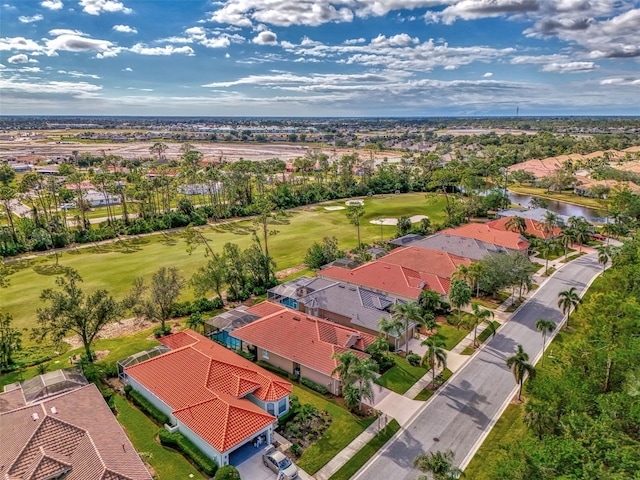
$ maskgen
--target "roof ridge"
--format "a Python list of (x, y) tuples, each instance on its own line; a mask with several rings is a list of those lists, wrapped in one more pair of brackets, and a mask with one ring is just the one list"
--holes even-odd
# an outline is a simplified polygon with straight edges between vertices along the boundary
[[(218, 393), (214, 393), (215, 397), (216, 398), (210, 398), (191, 404), (188, 405), (179, 409), (173, 410), (173, 413), (181, 412), (210, 402), (218, 400), (222, 402), (227, 405), (230, 403), (226, 401), (221, 398), (221, 397)], [(234, 398), (236, 398), (231, 395), (228, 395)]]
[(96, 445), (90, 433), (91, 432), (85, 431), (86, 435), (94, 450), (103, 467), (103, 474), (107, 467), (105, 462), (101, 454), (100, 450)]

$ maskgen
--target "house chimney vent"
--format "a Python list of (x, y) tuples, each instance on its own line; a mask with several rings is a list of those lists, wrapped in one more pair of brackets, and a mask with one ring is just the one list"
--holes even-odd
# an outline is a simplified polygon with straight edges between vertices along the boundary
[(31, 417), (33, 421), (37, 421), (39, 418), (39, 414), (34, 412), (31, 416)]
[(57, 414), (58, 412), (57, 408), (54, 406), (53, 405), (50, 409), (51, 413), (53, 414)]

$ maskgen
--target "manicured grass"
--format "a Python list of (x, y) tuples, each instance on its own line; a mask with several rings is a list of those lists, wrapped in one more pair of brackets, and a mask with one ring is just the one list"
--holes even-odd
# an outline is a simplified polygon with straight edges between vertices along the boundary
[(472, 305), (474, 303), (486, 308), (491, 309), (495, 309), (500, 305), (497, 303), (492, 303), (492, 302), (477, 298), (471, 301)]
[[(425, 401), (429, 399), (435, 392), (435, 391), (428, 387), (425, 387), (413, 400)], [(441, 374), (441, 379), (438, 381), (436, 378), (436, 382), (440, 382), (437, 387), (439, 388), (454, 374), (446, 367)]]
[(131, 441), (138, 452), (148, 454), (147, 460), (155, 469), (157, 476), (160, 480), (185, 479), (191, 478), (202, 479), (206, 478), (178, 452), (164, 447), (155, 441), (155, 436), (160, 428), (142, 412), (127, 402), (125, 398), (120, 395), (115, 395), (114, 399), (118, 413), (117, 418), (122, 425)]
[(500, 446), (510, 444), (527, 435), (527, 430), (522, 420), (523, 405), (510, 404), (495, 425), (465, 470), (465, 479), (470, 480), (496, 480), (488, 474), (493, 470), (487, 467), (487, 461), (491, 464), (495, 464), (507, 454)]
[(399, 430), (401, 425), (394, 419), (386, 426), (349, 460), (335, 473), (330, 478), (330, 480), (347, 480), (353, 477), (358, 470)]
[[(492, 334), (491, 329), (486, 328), (478, 334), (477, 341), (479, 345), (485, 342)], [(472, 355), (475, 350), (472, 346), (468, 346), (460, 353), (463, 355)], [(496, 321), (492, 321), (493, 325), (496, 330), (500, 327), (500, 323)]]
[(585, 252), (580, 252), (572, 255), (570, 255), (565, 259), (561, 260), (561, 263), (566, 263), (576, 259), (586, 254)]
[(516, 193), (531, 195), (578, 205), (596, 209), (601, 209), (602, 207), (601, 203), (596, 199), (581, 196), (571, 193), (566, 192), (556, 193), (555, 192), (549, 193), (546, 188), (529, 187), (519, 186), (510, 186), (509, 190)]
[(320, 410), (325, 410), (332, 416), (332, 423), (320, 438), (308, 448), (304, 452), (296, 463), (306, 472), (313, 475), (349, 444), (373, 422), (376, 418), (358, 418), (334, 402), (302, 386), (293, 384), (293, 394), (297, 395), (301, 404), (309, 403), (314, 405)]
[[(447, 350), (451, 350), (461, 341), (469, 334), (469, 330), (463, 327), (459, 329), (448, 324), (438, 324), (438, 333), (445, 337), (445, 344), (444, 348)], [(455, 315), (455, 319), (457, 322), (457, 315)], [(465, 313), (463, 314), (463, 322), (464, 320)]]
[[(123, 298), (138, 276), (149, 280), (152, 274), (162, 266), (178, 268), (185, 278), (189, 278), (199, 266), (206, 262), (203, 248), (189, 256), (180, 233), (162, 233), (61, 253), (57, 268), (53, 256), (45, 256), (10, 264), (9, 288), (0, 290), (0, 304), (4, 313), (10, 313), (13, 317), (15, 327), (22, 329), (34, 326), (36, 310), (41, 304), (39, 297), (42, 290), (55, 286), (55, 277), (67, 268), (76, 269), (84, 280), (83, 289), (88, 292), (104, 288), (119, 299)], [(269, 237), (269, 249), (280, 270), (299, 265), (311, 243), (326, 236), (337, 236), (341, 250), (355, 247), (357, 242), (357, 229), (349, 224), (344, 211), (328, 211), (319, 206), (302, 208), (291, 212), (287, 218), (270, 226), (279, 233)], [(373, 218), (421, 214), (428, 215), (435, 224), (444, 219), (444, 199), (439, 196), (426, 196), (420, 193), (365, 198), (365, 215), (361, 222), (361, 235), (363, 243), (372, 243), (380, 239), (380, 226), (368, 223)], [(214, 250), (220, 252), (226, 242), (236, 243), (242, 248), (248, 247), (252, 239), (252, 222), (248, 220), (230, 224), (207, 227), (202, 230)], [(191, 287), (187, 287), (180, 300), (192, 300), (194, 295)], [(387, 239), (396, 232), (394, 226), (383, 227), (383, 235)], [(27, 336), (23, 340), (25, 344), (34, 343)]]
[(415, 367), (411, 365), (404, 359), (396, 355), (392, 355), (396, 365), (390, 369), (378, 378), (377, 383), (382, 386), (399, 394), (403, 394), (417, 382), (423, 376), (427, 373), (428, 368), (420, 366)]

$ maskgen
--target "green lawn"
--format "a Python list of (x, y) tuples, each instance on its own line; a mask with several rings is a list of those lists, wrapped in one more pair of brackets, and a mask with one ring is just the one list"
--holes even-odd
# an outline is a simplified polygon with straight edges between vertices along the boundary
[[(438, 324), (438, 333), (445, 337), (445, 350), (451, 350), (461, 341), (469, 334), (469, 330), (463, 327), (459, 329), (455, 327), (448, 324)], [(454, 320), (457, 321), (457, 316), (456, 314)], [(469, 314), (463, 314), (463, 322), (464, 320), (464, 316)]]
[[(187, 279), (205, 262), (203, 249), (190, 255), (186, 252), (186, 245), (179, 233), (152, 235), (63, 253), (56, 268), (54, 256), (44, 256), (11, 264), (10, 286), (0, 290), (0, 304), (3, 312), (10, 313), (14, 319), (14, 326), (18, 328), (33, 327), (37, 309), (40, 305), (39, 297), (42, 290), (54, 286), (56, 276), (66, 268), (76, 269), (84, 279), (83, 288), (87, 291), (105, 288), (117, 298), (122, 298), (138, 276), (148, 279), (161, 266), (176, 266)], [(344, 211), (326, 211), (324, 207), (314, 206), (292, 211), (290, 217), (270, 226), (279, 233), (269, 238), (269, 248), (279, 270), (299, 265), (311, 243), (328, 235), (336, 236), (342, 249), (354, 248), (357, 242), (357, 229), (349, 224)], [(444, 198), (437, 196), (426, 197), (422, 192), (402, 195), (390, 195), (365, 199), (365, 215), (361, 224), (362, 242), (371, 243), (380, 239), (380, 226), (369, 224), (369, 220), (385, 216), (393, 217), (418, 214), (428, 215), (434, 223), (443, 221)], [(202, 230), (215, 250), (220, 251), (225, 243), (232, 242), (245, 249), (251, 242), (251, 221), (244, 221), (233, 224), (209, 227)], [(382, 233), (387, 240), (395, 231), (395, 227), (385, 226)], [(183, 300), (193, 299), (194, 294), (189, 286), (182, 295)], [(23, 339), (26, 345), (34, 343), (27, 337)]]
[(396, 365), (387, 371), (377, 379), (377, 383), (382, 386), (399, 394), (403, 394), (408, 390), (421, 378), (427, 373), (428, 368), (420, 366), (415, 367), (411, 365), (404, 359), (396, 355), (392, 355)]
[[(425, 387), (413, 400), (425, 401), (429, 399), (435, 392), (435, 391), (428, 387)], [(437, 387), (440, 388), (454, 373), (446, 367), (441, 374), (441, 379), (438, 381), (436, 378), (436, 382), (440, 382)]]
[(118, 394), (114, 396), (117, 412), (117, 417), (137, 451), (140, 453), (151, 454), (146, 458), (156, 471), (157, 478), (161, 480), (186, 479), (192, 478), (199, 479), (206, 478), (178, 452), (164, 447), (155, 441), (155, 436), (160, 428), (142, 412), (128, 403), (126, 399)]
[(330, 480), (347, 480), (353, 477), (358, 470), (395, 434), (401, 428), (397, 421), (394, 419), (385, 427), (338, 470), (335, 474), (330, 477)]
[[(492, 334), (492, 329), (486, 328), (478, 334), (477, 341), (480, 345), (486, 341)], [(467, 355), (471, 355), (476, 350), (468, 345), (460, 354)], [(492, 321), (493, 325), (496, 330), (500, 327), (500, 323), (496, 321)]]
[(494, 464), (500, 459), (508, 454), (498, 446), (512, 444), (515, 440), (523, 438), (527, 434), (527, 430), (522, 420), (523, 405), (510, 404), (507, 408), (484, 441), (465, 470), (465, 480), (495, 480), (488, 474), (492, 470), (487, 468), (487, 462)]
[(316, 393), (302, 386), (293, 384), (293, 394), (297, 395), (301, 404), (309, 403), (314, 405), (320, 410), (325, 410), (332, 416), (332, 423), (320, 438), (308, 448), (304, 452), (296, 463), (309, 474), (313, 475), (343, 449), (375, 420), (374, 418), (361, 419), (356, 417), (339, 405)]

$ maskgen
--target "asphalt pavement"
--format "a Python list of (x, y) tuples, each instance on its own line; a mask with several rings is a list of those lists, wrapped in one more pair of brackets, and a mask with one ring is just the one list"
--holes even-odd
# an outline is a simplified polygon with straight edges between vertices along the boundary
[(517, 310), (512, 317), (470, 360), (464, 367), (417, 412), (412, 420), (352, 478), (359, 480), (400, 479), (413, 480), (421, 473), (413, 468), (413, 460), (418, 454), (451, 449), (455, 454), (455, 463), (464, 468), (517, 391), (513, 373), (506, 367), (505, 360), (514, 353), (517, 345), (521, 344), (530, 357), (530, 362), (536, 362), (542, 353), (542, 338), (534, 323), (542, 317), (560, 324), (564, 316), (557, 306), (559, 292), (575, 287), (581, 295), (602, 269), (597, 260), (597, 254), (589, 254), (581, 257), (563, 266), (534, 292), (530, 299)]

